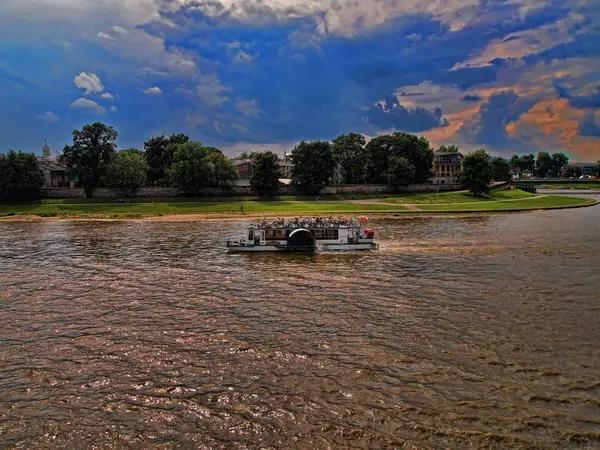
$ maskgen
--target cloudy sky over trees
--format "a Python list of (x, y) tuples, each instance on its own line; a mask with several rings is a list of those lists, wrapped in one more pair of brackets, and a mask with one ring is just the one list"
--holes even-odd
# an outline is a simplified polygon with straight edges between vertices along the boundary
[(0, 121), (4, 147), (38, 152), (46, 136), (56, 149), (68, 142), (71, 130), (98, 119), (119, 128), (121, 147), (139, 146), (150, 136), (158, 133), (187, 132), (194, 139), (228, 150), (291, 149), (298, 140), (331, 139), (341, 133), (358, 132), (370, 137), (395, 130), (424, 135), (435, 145), (456, 143), (465, 149), (486, 147), (491, 153), (506, 156), (521, 152), (566, 151), (574, 161), (600, 159), (600, 3), (583, 1), (519, 0), (496, 2), (473, 0), (433, 1), (401, 0), (265, 0), (261, 1), (191, 0), (4, 0), (0, 9)]

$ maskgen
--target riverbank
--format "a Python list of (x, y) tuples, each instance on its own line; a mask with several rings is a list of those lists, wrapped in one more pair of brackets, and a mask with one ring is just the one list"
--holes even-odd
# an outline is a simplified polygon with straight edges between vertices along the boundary
[(103, 202), (82, 203), (78, 202), (63, 202), (59, 203), (43, 202), (23, 204), (0, 205), (0, 220), (119, 219), (182, 220), (230, 219), (251, 219), (261, 217), (294, 216), (303, 215), (366, 215), (380, 217), (393, 217), (411, 215), (450, 213), (514, 212), (547, 209), (558, 209), (591, 206), (597, 204), (597, 200), (586, 198), (532, 194), (514, 189), (494, 192), (484, 197), (473, 196), (465, 192), (452, 192), (436, 194), (418, 194), (370, 199), (297, 201), (299, 200), (198, 201), (109, 203)]

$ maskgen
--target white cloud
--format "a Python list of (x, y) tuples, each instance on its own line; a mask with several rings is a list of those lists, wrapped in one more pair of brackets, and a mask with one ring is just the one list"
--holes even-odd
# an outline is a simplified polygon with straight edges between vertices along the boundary
[(51, 42), (54, 44), (59, 46), (66, 50), (71, 50), (73, 46), (72, 45), (71, 43), (65, 40), (52, 40)]
[(74, 109), (79, 109), (97, 112), (97, 113), (101, 113), (105, 112), (105, 108), (94, 101), (89, 99), (84, 98), (80, 98), (71, 103), (70, 107)]
[(143, 90), (144, 93), (150, 95), (158, 95), (162, 93), (162, 90), (158, 87), (151, 87), (151, 88)]
[(244, 50), (239, 50), (236, 56), (236, 61), (241, 62), (250, 62), (255, 59), (255, 56), (254, 56), (249, 53), (242, 51)]
[(34, 118), (37, 120), (43, 121), (51, 123), (55, 123), (59, 121), (59, 117), (57, 115), (50, 111), (46, 111), (44, 114), (36, 115)]
[(258, 107), (256, 100), (237, 100), (236, 105), (237, 109), (245, 116), (250, 117), (258, 117), (261, 113)]
[(116, 106), (112, 105), (114, 106), (110, 106), (108, 109), (112, 112), (116, 112), (118, 110)]
[(106, 92), (101, 95), (101, 96), (103, 99), (112, 100), (114, 99), (114, 95), (110, 93)]
[(99, 32), (97, 35), (97, 37), (107, 40), (111, 41), (115, 41), (115, 40), (112, 36), (108, 34), (103, 32)]
[(218, 78), (214, 73), (209, 75), (203, 75), (199, 76), (200, 82), (196, 88), (196, 95), (209, 106), (221, 106), (224, 101), (223, 94), (225, 89)]
[(127, 35), (129, 34), (128, 30), (122, 27), (118, 26), (113, 26), (113, 30), (117, 33), (123, 35)]
[(104, 87), (99, 77), (94, 73), (81, 72), (81, 73), (75, 76), (74, 81), (75, 85), (79, 88), (85, 90), (85, 95), (89, 95), (93, 93), (101, 93), (104, 91)]

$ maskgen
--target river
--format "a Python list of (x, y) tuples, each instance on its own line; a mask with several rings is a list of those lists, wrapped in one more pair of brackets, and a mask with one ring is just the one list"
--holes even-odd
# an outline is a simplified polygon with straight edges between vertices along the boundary
[(297, 449), (380, 448), (426, 449), (507, 448), (540, 449), (600, 448), (600, 206), (588, 208), (503, 215), (426, 217), (371, 221), (381, 246), (379, 252), (306, 255), (226, 254), (223, 241), (242, 232), (243, 221), (160, 222), (146, 221), (91, 221), (0, 222), (0, 448), (256, 448)]

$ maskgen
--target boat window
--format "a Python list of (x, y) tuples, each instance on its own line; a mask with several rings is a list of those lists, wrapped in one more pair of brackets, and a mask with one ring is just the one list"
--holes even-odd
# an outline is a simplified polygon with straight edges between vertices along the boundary
[(254, 231), (253, 229), (249, 229), (248, 234), (248, 240), (251, 241), (254, 239)]
[(280, 229), (268, 229), (270, 230), (265, 230), (265, 239), (269, 240), (273, 240), (284, 239), (285, 235), (284, 230)]
[(338, 239), (339, 235), (339, 230), (337, 229), (325, 229), (325, 235), (327, 239)]

